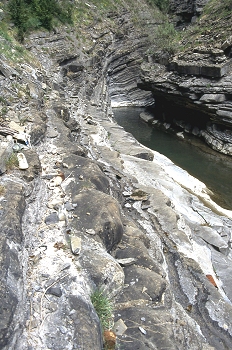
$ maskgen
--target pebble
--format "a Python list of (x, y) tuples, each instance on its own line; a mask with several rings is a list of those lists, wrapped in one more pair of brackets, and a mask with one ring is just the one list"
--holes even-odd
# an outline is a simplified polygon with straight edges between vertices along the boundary
[(90, 234), (91, 235), (95, 235), (96, 234), (95, 230), (91, 229), (86, 229), (86, 233)]
[(55, 212), (53, 213), (52, 213), (45, 218), (45, 222), (47, 225), (57, 223), (59, 222), (59, 218), (56, 212)]
[(48, 305), (48, 309), (53, 312), (55, 312), (58, 308), (58, 307), (57, 303), (52, 302)]
[(147, 334), (146, 330), (144, 328), (140, 327), (138, 327), (141, 333), (145, 335)]
[(124, 206), (127, 208), (131, 208), (131, 204), (130, 203), (126, 203)]
[(127, 197), (131, 196), (132, 193), (128, 191), (124, 191), (122, 192), (123, 196)]
[(50, 127), (47, 133), (47, 137), (50, 138), (54, 138), (58, 136), (58, 132), (55, 130), (51, 128)]
[(73, 203), (67, 202), (64, 204), (65, 209), (68, 211), (73, 211), (74, 210), (74, 206), (71, 204)]
[(58, 199), (54, 199), (46, 205), (48, 206), (46, 207), (53, 209), (58, 206), (62, 206), (63, 203), (62, 200)]
[(137, 260), (134, 258), (125, 258), (123, 259), (119, 259), (115, 260), (121, 265), (124, 266), (128, 266), (134, 264)]
[(47, 290), (46, 294), (50, 294), (55, 296), (60, 297), (62, 296), (62, 291), (60, 287), (51, 287)]
[(58, 215), (59, 219), (59, 221), (66, 221), (66, 216), (64, 212), (62, 211), (60, 211)]
[(60, 326), (59, 329), (62, 334), (66, 334), (68, 330), (67, 329), (66, 327), (62, 326)]
[(35, 285), (34, 287), (34, 291), (38, 292), (39, 291), (41, 290), (41, 286), (39, 285)]
[(76, 236), (71, 236), (70, 243), (72, 252), (74, 255), (78, 255), (80, 254), (81, 246), (81, 238)]
[(123, 335), (127, 329), (127, 327), (123, 320), (121, 319), (120, 319), (116, 322), (115, 323), (113, 328), (113, 332), (114, 331), (116, 335)]

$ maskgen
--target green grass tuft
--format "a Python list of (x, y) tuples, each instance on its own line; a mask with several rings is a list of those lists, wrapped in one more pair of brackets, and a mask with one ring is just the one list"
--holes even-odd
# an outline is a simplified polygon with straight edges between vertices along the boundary
[(7, 170), (11, 170), (18, 167), (19, 163), (18, 162), (17, 155), (14, 153), (12, 153), (6, 162), (6, 166)]
[(103, 291), (102, 289), (96, 289), (91, 295), (91, 301), (93, 305), (100, 320), (103, 331), (105, 330), (109, 330), (112, 328), (112, 324), (113, 316), (112, 318), (113, 307), (112, 303), (110, 300)]

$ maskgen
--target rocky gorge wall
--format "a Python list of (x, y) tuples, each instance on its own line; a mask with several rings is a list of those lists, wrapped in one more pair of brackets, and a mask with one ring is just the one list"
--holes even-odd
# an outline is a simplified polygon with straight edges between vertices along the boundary
[[(231, 279), (231, 239), (232, 213), (217, 206), (210, 198), (207, 188), (161, 155), (142, 146), (113, 121), (112, 106), (125, 104), (148, 105), (154, 101), (151, 93), (137, 88), (143, 54), (149, 44), (148, 37), (134, 27), (130, 10), (124, 8), (121, 13), (110, 13), (107, 22), (102, 21), (86, 30), (87, 42), (78, 41), (75, 29), (63, 28), (52, 33), (42, 32), (34, 33), (25, 40), (25, 46), (31, 55), (31, 60), (11, 67), (4, 58), (1, 63), (1, 90), (9, 105), (3, 126), (19, 137), (20, 133), (26, 134), (31, 143), (17, 142), (28, 163), (28, 168), (24, 169), (1, 162), (0, 188), (1, 266), (0, 304), (1, 316), (0, 347), (5, 350), (14, 349), (61, 349), (101, 350), (107, 339), (103, 337), (100, 321), (90, 297), (96, 288), (101, 288), (115, 305), (111, 323), (114, 337), (104, 348), (119, 349), (226, 349), (230, 348), (232, 334)], [(2, 124), (1, 151), (12, 148), (11, 139), (4, 134)], [(153, 23), (151, 9), (143, 2), (144, 23)], [(3, 160), (6, 151), (0, 155)], [(136, 5), (141, 8), (141, 0)]]
[[(210, 147), (217, 151), (228, 155), (232, 155), (232, 128), (232, 121), (231, 76), (232, 72), (231, 53), (231, 37), (230, 33), (231, 11), (228, 4), (227, 12), (220, 13), (220, 1), (217, 9), (211, 5), (204, 16), (199, 17), (208, 1), (199, 2), (195, 1), (170, 1), (170, 9), (174, 25), (178, 28), (178, 16), (182, 14), (182, 31), (186, 31), (186, 35), (181, 39), (179, 49), (163, 62), (162, 58), (158, 59), (149, 58), (149, 63), (143, 63), (140, 87), (153, 92), (157, 108), (154, 117), (164, 123), (169, 123), (180, 130), (202, 138)], [(197, 22), (185, 19), (184, 15), (192, 19), (198, 16)], [(206, 14), (211, 12), (211, 17)]]

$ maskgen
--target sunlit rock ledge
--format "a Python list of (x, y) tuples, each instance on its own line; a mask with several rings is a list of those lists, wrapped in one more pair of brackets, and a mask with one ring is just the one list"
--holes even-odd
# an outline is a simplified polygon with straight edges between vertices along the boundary
[[(102, 118), (97, 127), (98, 131), (92, 134), (92, 137), (95, 147), (115, 149), (117, 153), (117, 164), (122, 163), (123, 173), (132, 180), (134, 186), (149, 194), (149, 204), (146, 211), (142, 209), (142, 204), (134, 203), (133, 205), (145, 218), (139, 223), (145, 228), (149, 228), (153, 231), (151, 224), (159, 227), (172, 243), (179, 253), (183, 254), (185, 258), (194, 260), (199, 266), (205, 276), (212, 276), (224, 302), (231, 304), (231, 291), (232, 281), (229, 276), (232, 271), (231, 235), (230, 231), (232, 226), (232, 211), (222, 208), (213, 201), (210, 196), (212, 194), (205, 184), (192, 176), (186, 171), (177, 166), (165, 156), (142, 145), (134, 139), (132, 135), (124, 131), (124, 129), (113, 122)], [(139, 154), (149, 154), (150, 158), (142, 159)], [(211, 313), (214, 314), (211, 304)], [(108, 162), (114, 162), (112, 158)], [(194, 296), (188, 295), (190, 299)]]

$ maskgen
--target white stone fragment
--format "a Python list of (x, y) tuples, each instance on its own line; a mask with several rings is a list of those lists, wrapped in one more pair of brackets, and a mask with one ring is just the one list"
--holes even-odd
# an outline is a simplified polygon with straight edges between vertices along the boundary
[(81, 250), (81, 238), (76, 236), (71, 236), (70, 239), (71, 250), (74, 255), (79, 255)]
[(141, 333), (145, 335), (147, 334), (146, 330), (142, 327), (138, 327)]

